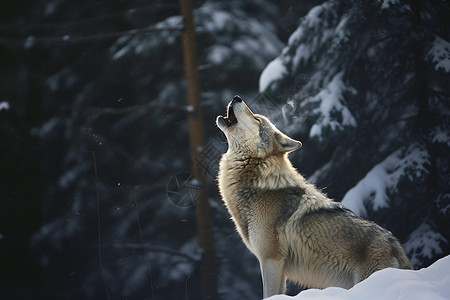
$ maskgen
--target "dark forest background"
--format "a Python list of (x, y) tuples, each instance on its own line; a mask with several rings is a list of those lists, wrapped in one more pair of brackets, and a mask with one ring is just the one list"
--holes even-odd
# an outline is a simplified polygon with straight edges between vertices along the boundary
[[(191, 110), (187, 105), (181, 34), (182, 23), (178, 1), (71, 1), (67, 0), (21, 1), (0, 3), (0, 222), (0, 299), (200, 299), (200, 264), (202, 253), (198, 246), (194, 192), (198, 187), (192, 184), (187, 119)], [(208, 179), (209, 200), (212, 212), (218, 299), (261, 299), (261, 283), (258, 263), (241, 242), (218, 195), (215, 179), (219, 155), (226, 151), (226, 142), (214, 124), (215, 116), (225, 113), (225, 105), (238, 93), (254, 111), (265, 114), (284, 132), (303, 143), (304, 147), (290, 156), (294, 166), (331, 197), (390, 230), (400, 239), (416, 268), (421, 268), (450, 253), (450, 75), (449, 1), (391, 0), (329, 1), (232, 1), (208, 0), (194, 2), (202, 105), (206, 139), (204, 168)], [(299, 291), (290, 286), (290, 294)]]

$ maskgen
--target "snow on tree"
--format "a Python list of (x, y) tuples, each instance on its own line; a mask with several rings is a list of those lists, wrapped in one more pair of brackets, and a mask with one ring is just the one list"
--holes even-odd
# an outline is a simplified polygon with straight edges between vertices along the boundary
[(420, 265), (424, 262), (428, 263), (434, 261), (436, 257), (441, 256), (444, 251), (441, 245), (449, 243), (449, 241), (440, 234), (433, 224), (433, 222), (425, 221), (420, 225), (412, 232), (408, 240), (404, 245), (405, 249), (410, 255), (411, 262), (416, 265)]
[(385, 207), (389, 207), (389, 201), (390, 195), (397, 192), (397, 185), (405, 176), (410, 181), (414, 183), (417, 179), (422, 177), (428, 172), (427, 167), (429, 164), (429, 153), (419, 144), (412, 144), (406, 149), (401, 149), (388, 156), (385, 160), (375, 166), (366, 174), (364, 178), (359, 181), (356, 186), (349, 190), (344, 196), (341, 203), (363, 217), (367, 217), (367, 210), (376, 211)]

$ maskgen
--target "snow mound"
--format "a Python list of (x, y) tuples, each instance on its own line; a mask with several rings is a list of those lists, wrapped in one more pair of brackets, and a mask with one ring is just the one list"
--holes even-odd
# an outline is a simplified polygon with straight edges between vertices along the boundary
[(390, 300), (429, 300), (427, 299), (439, 300), (450, 299), (450, 255), (439, 260), (427, 268), (415, 271), (413, 270), (404, 270), (389, 268), (374, 273), (367, 279), (359, 283), (352, 288), (348, 290), (342, 288), (332, 287), (323, 290), (315, 289), (311, 289), (304, 291), (293, 297), (284, 295), (278, 295), (267, 298), (273, 300), (285, 300), (289, 299), (296, 300), (310, 299), (331, 300), (377, 300), (381, 299)]

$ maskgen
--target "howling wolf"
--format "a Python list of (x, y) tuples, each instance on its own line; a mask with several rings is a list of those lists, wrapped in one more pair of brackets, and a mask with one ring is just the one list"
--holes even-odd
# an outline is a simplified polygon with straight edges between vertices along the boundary
[(293, 167), (288, 158), (288, 153), (300, 148), (302, 144), (279, 131), (266, 117), (253, 113), (238, 95), (228, 104), (226, 116), (218, 116), (215, 123), (224, 133), (228, 142), (228, 151), (221, 157), (218, 179), (219, 189), (224, 202), (230, 213), (242, 240), (248, 248), (259, 259), (262, 276), (264, 297), (284, 293), (287, 278), (308, 287), (323, 288), (334, 286), (349, 288), (366, 278), (375, 271), (388, 267), (412, 269), (411, 264), (399, 242), (390, 232), (374, 223), (359, 217), (339, 203), (332, 201), (300, 175)]

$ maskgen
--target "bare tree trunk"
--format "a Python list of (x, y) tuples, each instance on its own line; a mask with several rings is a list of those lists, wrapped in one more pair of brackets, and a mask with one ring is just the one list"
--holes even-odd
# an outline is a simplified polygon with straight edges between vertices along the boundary
[(190, 146), (192, 170), (194, 178), (200, 186), (196, 191), (196, 203), (197, 227), (199, 247), (202, 249), (203, 253), (201, 265), (201, 283), (202, 297), (205, 299), (214, 299), (216, 296), (216, 282), (217, 280), (215, 268), (214, 249), (211, 210), (208, 199), (207, 183), (205, 169), (201, 167), (206, 164), (203, 150), (205, 145), (204, 138), (203, 116), (200, 101), (199, 81), (197, 61), (197, 54), (196, 41), (193, 16), (193, 5), (192, 0), (180, 0), (181, 13), (184, 19), (184, 30), (182, 36), (187, 88), (187, 96), (188, 106), (193, 110), (188, 117), (190, 141)]

